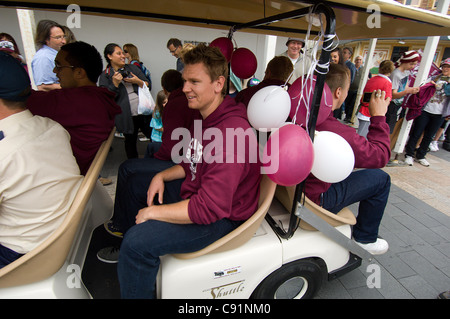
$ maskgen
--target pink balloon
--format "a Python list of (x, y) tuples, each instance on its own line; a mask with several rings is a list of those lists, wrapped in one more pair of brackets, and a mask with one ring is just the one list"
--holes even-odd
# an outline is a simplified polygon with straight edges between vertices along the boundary
[(211, 42), (210, 45), (212, 47), (218, 47), (229, 63), (231, 59), (233, 52), (233, 44), (231, 40), (225, 37), (219, 37)]
[(233, 72), (238, 78), (242, 79), (246, 79), (251, 77), (255, 74), (257, 67), (257, 61), (256, 57), (249, 49), (245, 48), (237, 48), (233, 53), (231, 59), (231, 68)]
[[(309, 100), (311, 104), (314, 91), (316, 81), (313, 81), (312, 89), (310, 89), (311, 85), (310, 80), (306, 80), (302, 77), (301, 77), (294, 81), (288, 90), (288, 92), (291, 98), (291, 110), (289, 115), (292, 120), (293, 118), (299, 102), (301, 89), (304, 81), (306, 81), (303, 90), (303, 95), (302, 100), (299, 107), (296, 118), (296, 123), (301, 125), (306, 126), (306, 120), (307, 112), (305, 104), (305, 101), (308, 101), (308, 91), (309, 93)], [(318, 117), (315, 125), (319, 125), (324, 122), (331, 112), (332, 102), (332, 94), (330, 89), (325, 82), (320, 105)], [(312, 116), (309, 114), (309, 118)]]
[(303, 181), (310, 174), (314, 161), (314, 152), (313, 145), (310, 138), (306, 132), (302, 127), (291, 123), (283, 126), (272, 133), (265, 147), (263, 157), (263, 165), (265, 172), (271, 180), (280, 185), (287, 186), (291, 186), (296, 185)]

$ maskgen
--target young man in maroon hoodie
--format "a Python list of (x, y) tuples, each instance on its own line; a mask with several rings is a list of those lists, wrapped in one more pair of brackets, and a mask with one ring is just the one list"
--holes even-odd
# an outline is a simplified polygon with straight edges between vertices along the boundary
[(54, 71), (60, 82), (62, 89), (47, 92), (39, 91), (33, 91), (27, 103), (28, 108), (33, 114), (50, 118), (59, 123), (68, 131), (71, 137), (71, 146), (82, 175), (86, 174), (102, 142), (107, 139), (115, 124), (115, 116), (121, 113), (121, 108), (115, 103), (115, 94), (104, 88), (97, 87), (96, 82), (103, 69), (102, 59), (95, 47), (83, 42), (75, 42), (63, 46), (56, 56)]
[[(357, 219), (357, 223), (353, 228), (353, 239), (372, 254), (384, 254), (388, 249), (388, 242), (378, 237), (378, 230), (388, 199), (390, 188), (390, 178), (388, 174), (379, 169), (385, 166), (390, 157), (389, 126), (386, 122), (385, 115), (390, 99), (386, 97), (386, 92), (378, 90), (372, 95), (369, 105), (369, 109), (371, 116), (367, 139), (357, 134), (356, 130), (341, 123), (333, 117), (332, 112), (326, 120), (316, 126), (316, 131), (331, 131), (341, 136), (350, 144), (355, 156), (355, 168), (366, 168), (352, 172), (344, 181), (331, 184), (319, 180), (312, 173), (308, 177), (305, 184), (305, 194), (312, 200), (326, 209), (337, 214), (341, 209), (359, 201), (359, 209)], [(330, 88), (333, 95), (333, 103), (332, 110), (338, 108), (346, 98), (350, 83), (350, 75), (347, 67), (336, 64), (331, 64), (326, 79), (326, 83)]]
[[(159, 257), (166, 254), (192, 252), (203, 248), (222, 237), (237, 227), (256, 211), (259, 196), (260, 166), (259, 161), (241, 160), (257, 150), (256, 137), (247, 121), (245, 105), (236, 103), (231, 97), (225, 97), (225, 86), (228, 69), (226, 59), (218, 49), (201, 44), (184, 55), (185, 68), (182, 75), (185, 81), (183, 90), (188, 100), (189, 107), (200, 112), (201, 118), (195, 125), (201, 125), (201, 137), (192, 130), (190, 143), (183, 162), (155, 175), (148, 190), (148, 207), (141, 209), (136, 217), (136, 224), (126, 232), (120, 251), (118, 270), (122, 298), (155, 298), (155, 283), (160, 261)], [(180, 201), (172, 203), (162, 203), (165, 183), (182, 178), (186, 179), (181, 186)], [(245, 150), (242, 154), (236, 144), (231, 152), (226, 141), (229, 130), (252, 132), (245, 136)], [(221, 141), (224, 148), (215, 147), (213, 152), (210, 147), (213, 142), (216, 147)], [(155, 195), (161, 205), (153, 205)], [(209, 133), (214, 133), (215, 139), (207, 137)]]

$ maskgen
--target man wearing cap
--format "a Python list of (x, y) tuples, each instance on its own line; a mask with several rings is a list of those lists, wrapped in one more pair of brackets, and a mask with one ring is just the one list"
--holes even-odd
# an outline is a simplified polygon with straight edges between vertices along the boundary
[(307, 55), (303, 51), (305, 44), (304, 40), (300, 38), (288, 38), (287, 43), (286, 41), (287, 50), (279, 55), (288, 57), (291, 61), (294, 67), (293, 75), (290, 77), (289, 84), (291, 84), (298, 78), (306, 74), (308, 71), (312, 63), (312, 59)]
[(392, 82), (392, 100), (388, 106), (388, 110), (386, 114), (386, 120), (389, 125), (391, 134), (393, 133), (395, 125), (397, 121), (398, 114), (397, 114), (403, 102), (404, 96), (408, 94), (415, 94), (419, 92), (419, 87), (409, 87), (407, 84), (409, 76), (411, 71), (417, 64), (420, 60), (420, 54), (416, 51), (412, 50), (404, 53), (400, 59), (396, 63), (396, 69), (391, 73), (390, 78)]
[(34, 56), (32, 62), (32, 69), (34, 81), (38, 89), (44, 91), (48, 91), (61, 88), (58, 79), (53, 71), (55, 65), (54, 60), (58, 52), (63, 45), (66, 44), (66, 37), (62, 26), (51, 20), (43, 20), (38, 23), (36, 34), (36, 42), (39, 48), (39, 49)]
[(26, 70), (27, 70), (27, 66), (23, 61), (21, 56), (16, 52), (14, 44), (12, 42), (5, 40), (1, 41), (0, 42), (0, 51), (6, 52), (7, 53), (11, 55), (18, 60), (25, 69)]
[(0, 268), (12, 262), (35, 248), (48, 238), (63, 221), (81, 183), (82, 179), (70, 146), (69, 135), (60, 124), (50, 119), (32, 115), (30, 111), (26, 109), (26, 103), (31, 91), (30, 80), (27, 73), (17, 60), (7, 53), (0, 52), (0, 206)]

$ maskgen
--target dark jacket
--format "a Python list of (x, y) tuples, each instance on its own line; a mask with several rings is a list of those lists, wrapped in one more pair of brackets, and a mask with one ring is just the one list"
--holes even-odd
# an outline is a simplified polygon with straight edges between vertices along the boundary
[[(99, 87), (105, 87), (112, 92), (114, 92), (116, 95), (115, 99), (117, 104), (121, 107), (122, 113), (116, 116), (115, 123), (118, 132), (126, 134), (133, 134), (134, 129), (130, 106), (128, 95), (125, 85), (123, 83), (120, 83), (119, 87), (115, 87), (112, 80), (112, 76), (114, 75), (114, 71), (111, 67), (107, 67), (102, 73), (99, 78)], [(148, 81), (146, 77), (138, 67), (134, 65), (126, 64), (124, 68), (128, 71), (131, 72), (143, 81)], [(133, 84), (134, 93), (138, 94), (139, 85)]]

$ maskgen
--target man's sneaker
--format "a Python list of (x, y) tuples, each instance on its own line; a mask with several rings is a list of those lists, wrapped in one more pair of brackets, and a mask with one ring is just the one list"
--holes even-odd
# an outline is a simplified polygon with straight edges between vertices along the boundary
[(360, 243), (356, 241), (357, 244), (366, 250), (373, 255), (380, 255), (386, 253), (389, 248), (389, 246), (386, 240), (379, 238), (373, 243)]
[(405, 164), (406, 164), (410, 166), (414, 165), (413, 164), (413, 157), (407, 156), (405, 156), (405, 162), (404, 160)]
[(105, 221), (104, 226), (105, 228), (108, 233), (116, 237), (123, 238), (123, 233), (119, 228), (115, 227), (112, 220), (110, 220), (106, 222)]
[(439, 141), (432, 141), (429, 146), (430, 151), (435, 152), (439, 151), (438, 142)]
[(417, 162), (426, 167), (430, 166), (429, 162), (424, 158), (422, 159), (416, 159)]
[(119, 256), (120, 250), (119, 246), (110, 246), (112, 247), (107, 247), (102, 249), (98, 251), (97, 256), (98, 259), (103, 262), (108, 263), (118, 263)]

